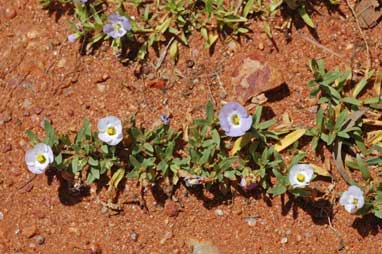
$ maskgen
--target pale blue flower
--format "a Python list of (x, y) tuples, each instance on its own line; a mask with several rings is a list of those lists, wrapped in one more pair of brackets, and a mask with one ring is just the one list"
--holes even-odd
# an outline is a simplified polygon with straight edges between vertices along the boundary
[(160, 117), (164, 125), (169, 125), (170, 123), (170, 121), (167, 115), (165, 114), (161, 114), (161, 116)]
[(68, 41), (72, 43), (73, 43), (77, 40), (78, 36), (75, 34), (70, 34), (68, 37)]
[(27, 165), (29, 171), (33, 173), (34, 174), (40, 174), (44, 172), (49, 165), (49, 164), (53, 162), (54, 158), (53, 152), (50, 146), (46, 144), (42, 143), (38, 143), (30, 150), (26, 152), (25, 157), (25, 161)]
[(103, 32), (111, 37), (115, 39), (123, 37), (127, 32), (128, 31), (132, 29), (131, 23), (130, 22), (126, 17), (121, 15), (117, 13), (113, 13), (108, 17), (108, 21), (109, 23), (104, 25), (103, 28)]
[(314, 170), (310, 165), (306, 164), (296, 164), (290, 169), (288, 177), (289, 181), (293, 188), (305, 188), (310, 182), (313, 176)]
[(345, 210), (350, 213), (354, 213), (358, 210), (363, 207), (365, 202), (364, 199), (364, 194), (362, 190), (358, 187), (356, 186), (350, 186), (347, 191), (343, 192), (343, 193), (340, 198), (339, 202), (343, 207), (344, 205)]
[(234, 137), (238, 137), (243, 135), (251, 128), (252, 122), (252, 117), (248, 114), (246, 109), (238, 103), (234, 102), (231, 102), (224, 105), (220, 111), (219, 116), (220, 124), (222, 128), (225, 132), (227, 136)]
[(122, 126), (120, 119), (114, 116), (108, 116), (104, 118), (103, 118), (98, 121), (98, 138), (102, 141), (106, 143), (111, 146), (114, 146), (120, 143), (123, 139)]

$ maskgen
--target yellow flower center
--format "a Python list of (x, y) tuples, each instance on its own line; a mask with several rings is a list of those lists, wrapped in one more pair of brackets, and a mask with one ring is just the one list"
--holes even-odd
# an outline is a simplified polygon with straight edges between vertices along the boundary
[(122, 28), (121, 24), (117, 23), (115, 24), (113, 25), (115, 26), (113, 26), (116, 31), (120, 32)]
[(359, 201), (358, 198), (353, 198), (352, 203), (353, 205), (357, 206)]
[(113, 127), (109, 127), (106, 129), (106, 133), (111, 136), (115, 135), (116, 133), (116, 129)]
[(41, 164), (45, 163), (46, 162), (46, 158), (43, 154), (39, 154), (36, 156), (36, 160)]
[(233, 114), (231, 118), (232, 123), (235, 125), (240, 125), (240, 118), (237, 114)]
[(302, 173), (297, 173), (296, 176), (297, 181), (300, 182), (304, 182), (305, 180), (305, 175), (301, 174)]

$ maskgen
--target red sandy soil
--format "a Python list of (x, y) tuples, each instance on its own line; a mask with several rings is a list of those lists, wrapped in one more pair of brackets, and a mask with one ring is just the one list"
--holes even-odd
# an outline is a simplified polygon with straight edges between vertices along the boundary
[[(336, 204), (330, 212), (324, 204), (276, 198), (267, 203), (258, 192), (244, 196), (237, 193), (227, 198), (207, 193), (207, 198), (202, 200), (182, 187), (174, 194), (179, 202), (155, 200), (150, 191), (145, 194), (148, 211), (133, 202), (123, 205), (123, 211), (119, 214), (103, 208), (100, 201), (108, 201), (103, 190), (98, 196), (92, 187), (90, 195), (82, 198), (59, 191), (60, 183), (54, 179), (50, 183), (45, 175), (39, 175), (35, 180), (23, 187), (31, 177), (24, 163), (24, 153), (30, 147), (24, 132), (28, 127), (42, 135), (41, 121), (47, 117), (60, 132), (70, 132), (79, 128), (84, 117), (88, 117), (94, 126), (98, 118), (111, 114), (124, 118), (136, 111), (139, 124), (149, 127), (158, 120), (161, 113), (171, 113), (173, 127), (181, 127), (187, 112), (194, 117), (203, 115), (206, 102), (212, 98), (219, 108), (222, 100), (233, 102), (236, 98), (231, 81), (233, 67), (252, 52), (263, 52), (267, 61), (282, 72), (287, 85), (273, 94), (265, 105), (268, 113), (278, 118), (287, 111), (297, 126), (312, 126), (315, 116), (311, 109), (315, 101), (308, 98), (309, 90), (306, 85), (312, 76), (306, 65), (313, 58), (324, 58), (329, 69), (336, 66), (342, 68), (351, 67), (358, 69), (366, 63), (365, 46), (350, 11), (345, 3), (340, 4), (339, 10), (330, 12), (325, 6), (317, 6), (313, 18), (317, 26), (316, 33), (321, 44), (343, 57), (336, 56), (303, 39), (313, 37), (307, 28), (297, 21), (289, 42), (282, 32), (274, 30), (274, 45), (262, 31), (261, 21), (252, 24), (253, 33), (239, 43), (218, 43), (212, 55), (203, 48), (197, 35), (192, 39), (190, 48), (182, 48), (179, 63), (175, 66), (167, 59), (157, 73), (147, 67), (145, 77), (139, 76), (140, 66), (135, 63), (127, 67), (120, 64), (106, 44), (88, 56), (78, 56), (79, 43), (69, 44), (66, 37), (70, 32), (66, 22), (71, 16), (57, 17), (40, 8), (38, 1), (19, 0), (9, 1), (2, 0), (0, 4), (0, 90), (1, 129), (0, 148), (0, 225), (0, 254), (23, 253), (96, 253), (95, 247), (103, 253), (190, 253), (189, 240), (206, 241), (214, 245), (223, 253), (381, 253), (382, 244), (381, 221), (371, 216), (360, 218), (348, 214)], [(378, 69), (382, 60), (382, 24), (365, 32), (371, 51), (373, 67)], [(140, 193), (130, 182), (121, 196), (121, 200), (131, 200)], [(150, 86), (150, 81), (167, 79), (165, 90)], [(346, 186), (339, 180), (335, 189), (339, 191)], [(8, 7), (16, 11), (16, 17), (5, 11)], [(194, 60), (193, 68), (187, 67), (186, 60)], [(254, 225), (248, 225), (246, 217), (253, 217)], [(281, 25), (282, 19), (278, 16), (273, 23)], [(310, 160), (318, 160), (315, 155), (309, 154)]]

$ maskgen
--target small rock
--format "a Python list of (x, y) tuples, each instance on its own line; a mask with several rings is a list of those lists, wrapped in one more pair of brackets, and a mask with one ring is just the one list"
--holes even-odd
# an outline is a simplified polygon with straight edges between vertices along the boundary
[(106, 214), (108, 212), (108, 208), (105, 206), (104, 205), (101, 209), (101, 213), (104, 214)]
[(160, 241), (160, 244), (163, 245), (166, 241), (172, 237), (172, 233), (168, 231), (167, 231), (164, 236)]
[(288, 238), (287, 237), (283, 237), (281, 240), (281, 244), (286, 244), (288, 242)]
[(256, 217), (246, 217), (245, 220), (249, 226), (255, 226), (256, 224)]
[(248, 57), (243, 58), (236, 67), (233, 67), (232, 80), (232, 84), (235, 88), (235, 92), (240, 102), (244, 103), (253, 97), (272, 89), (277, 87), (284, 83), (284, 79), (282, 73), (278, 69), (274, 63), (267, 62), (265, 57), (258, 52), (248, 53)]
[(194, 65), (195, 64), (194, 61), (189, 59), (189, 60), (186, 61), (186, 64), (188, 68), (192, 68)]
[(223, 216), (224, 214), (223, 210), (219, 209), (216, 209), (215, 212), (216, 215), (219, 216)]
[(97, 90), (102, 93), (105, 91), (106, 86), (103, 84), (97, 84)]
[(133, 241), (137, 241), (138, 235), (136, 232), (132, 232), (130, 233), (130, 237)]
[(38, 37), (38, 32), (34, 30), (33, 31), (29, 31), (27, 34), (27, 37), (30, 39), (34, 39)]
[(6, 123), (11, 121), (12, 120), (12, 116), (10, 112), (6, 111), (2, 114), (0, 121), (1, 122)]
[(313, 107), (309, 107), (308, 110), (309, 112), (313, 113), (317, 113), (318, 109), (318, 106), (311, 106)]
[(104, 74), (97, 79), (96, 82), (96, 83), (100, 83), (104, 82), (110, 78), (109, 74), (105, 74), (107, 73)]
[(5, 144), (2, 149), (2, 152), (5, 153), (6, 153), (12, 150), (12, 145), (10, 144)]
[(218, 254), (222, 253), (218, 250), (218, 248), (213, 245), (209, 242), (198, 241), (196, 240), (191, 239), (188, 243), (192, 250), (192, 254)]
[(38, 107), (37, 106), (34, 110), (34, 112), (38, 115), (40, 115), (42, 113), (43, 109), (44, 108)]
[(58, 69), (59, 68), (63, 68), (66, 64), (67, 62), (66, 58), (61, 58), (57, 64)]
[(235, 41), (231, 40), (228, 44), (229, 45), (227, 45), (230, 50), (234, 51), (237, 47), (237, 43)]
[(264, 50), (264, 45), (261, 41), (258, 46), (258, 47), (260, 50)]
[(164, 210), (167, 216), (171, 217), (175, 217), (178, 216), (179, 212), (179, 211), (178, 207), (176, 203), (170, 200), (168, 200), (165, 204), (165, 208)]
[(27, 99), (25, 99), (22, 105), (24, 109), (27, 109), (31, 108), (32, 104), (31, 100)]
[(41, 245), (44, 244), (45, 240), (46, 239), (42, 236), (40, 235), (36, 235), (38, 236), (34, 236), (36, 237), (34, 238), (37, 243), (37, 244)]
[(7, 19), (12, 19), (16, 17), (17, 15), (17, 14), (16, 10), (10, 7), (9, 7), (5, 9), (4, 14)]
[(30, 226), (29, 226), (23, 229), (22, 231), (22, 235), (28, 238), (30, 238), (34, 236), (37, 232), (37, 228), (36, 225), (32, 225)]
[(296, 239), (298, 242), (302, 241), (302, 236), (301, 235), (297, 235)]
[(4, 215), (1, 211), (0, 213), (0, 220), (1, 222), (4, 218)]
[(69, 227), (68, 230), (69, 232), (77, 236), (78, 237), (82, 236), (81, 235), (81, 230), (80, 232), (79, 228), (75, 227)]
[(33, 91), (34, 87), (33, 83), (29, 81), (26, 81), (22, 83), (22, 87), (25, 89), (32, 89)]
[(196, 84), (200, 83), (200, 79), (198, 78), (196, 78), (192, 80), (192, 85), (196, 85)]

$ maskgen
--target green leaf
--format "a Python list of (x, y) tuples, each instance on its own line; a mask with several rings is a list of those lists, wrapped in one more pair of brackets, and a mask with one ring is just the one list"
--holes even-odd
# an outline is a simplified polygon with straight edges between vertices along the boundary
[(210, 124), (214, 122), (214, 107), (212, 102), (210, 101), (208, 101), (206, 108), (206, 110), (207, 120)]
[(152, 154), (154, 151), (154, 150), (153, 146), (149, 143), (144, 143), (143, 146), (145, 150)]
[(90, 173), (94, 176), (95, 179), (100, 179), (100, 172), (98, 168), (91, 167), (90, 169)]
[(237, 180), (236, 179), (236, 172), (233, 170), (229, 170), (231, 171), (225, 171), (224, 173), (224, 177), (225, 177), (233, 181)]
[(277, 185), (272, 188), (268, 189), (267, 193), (274, 195), (272, 196), (277, 196), (283, 194), (287, 191), (287, 189), (283, 184), (282, 186), (279, 182)]
[(58, 137), (55, 132), (54, 128), (52, 126), (49, 121), (45, 120), (44, 123), (44, 128), (47, 138), (45, 143), (52, 147), (54, 145), (56, 145), (60, 142), (58, 142)]
[(347, 97), (343, 98), (343, 100), (344, 102), (352, 105), (359, 106), (361, 105), (361, 102), (356, 99), (352, 97)]
[(90, 166), (97, 167), (99, 165), (99, 161), (90, 156), (88, 159), (88, 163)]
[(115, 188), (119, 187), (118, 186), (118, 185), (123, 178), (125, 174), (125, 169), (119, 168), (121, 169), (119, 169), (114, 173), (112, 177), (108, 183), (109, 186), (113, 186)]
[(105, 144), (101, 146), (101, 151), (106, 154), (108, 154), (109, 151), (108, 147), (109, 149), (108, 145)]
[(71, 164), (72, 169), (72, 173), (75, 174), (81, 170), (81, 168), (79, 166), (79, 157), (77, 156), (75, 156), (72, 161)]
[(35, 133), (28, 129), (27, 128), (26, 132), (25, 132), (29, 139), (30, 139), (31, 143), (33, 146), (39, 143), (41, 143), (41, 141)]
[(248, 0), (245, 6), (244, 5), (243, 14), (242, 13), (243, 17), (247, 17), (249, 13), (250, 14), (252, 11), (252, 10), (254, 3), (255, 0)]
[(362, 175), (365, 180), (369, 179), (371, 177), (367, 167), (367, 163), (361, 158), (360, 154), (357, 154), (356, 157), (357, 164), (360, 171), (361, 171)]
[(308, 13), (307, 13), (304, 5), (302, 5), (298, 10), (301, 17), (306, 24), (312, 28), (315, 28), (314, 22), (313, 22)]
[(93, 175), (92, 171), (89, 171), (88, 175), (87, 176), (87, 181), (86, 179), (87, 184), (89, 184), (93, 183), (96, 179), (97, 178)]

